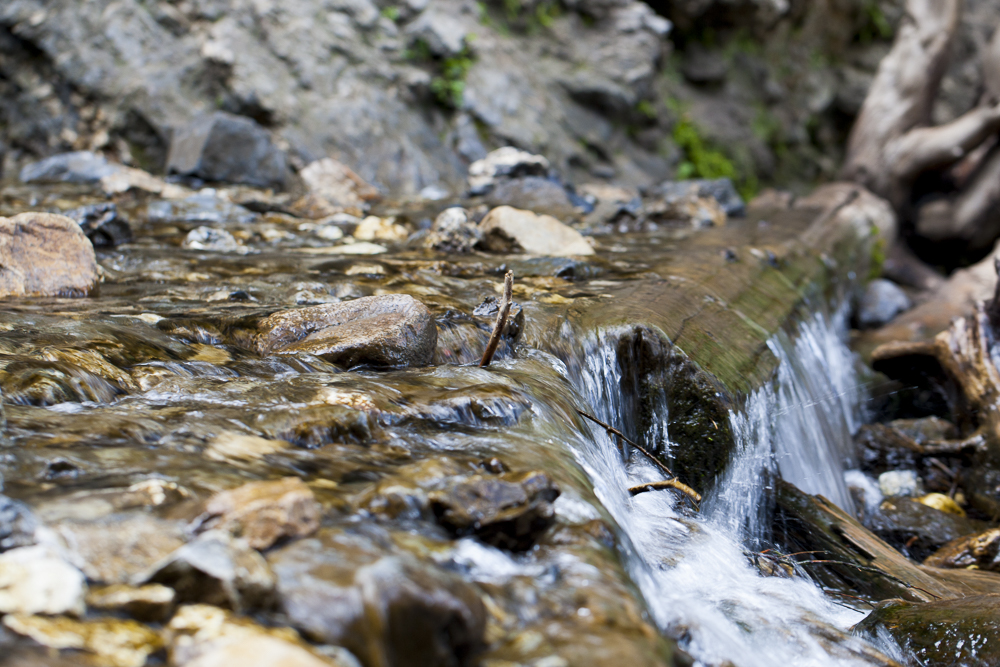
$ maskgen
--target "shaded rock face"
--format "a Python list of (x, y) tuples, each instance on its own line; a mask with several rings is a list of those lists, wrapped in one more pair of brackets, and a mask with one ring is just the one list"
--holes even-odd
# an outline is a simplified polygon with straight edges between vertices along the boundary
[(433, 492), (429, 495), (430, 505), (438, 522), (456, 535), (474, 535), (487, 544), (514, 551), (523, 551), (531, 548), (542, 532), (554, 523), (555, 515), (551, 504), (559, 495), (559, 490), (544, 473), (531, 472), (504, 476), (497, 478), (474, 476), (445, 490)]
[(429, 364), (433, 356), (437, 338), (436, 325), (426, 307), (410, 295), (386, 295), (361, 298), (347, 302), (327, 304), (276, 313), (259, 322), (257, 344), (262, 354), (308, 352), (340, 365), (353, 366), (364, 364), (391, 367)]
[(579, 232), (547, 215), (537, 215), (533, 212), (516, 209), (509, 206), (500, 206), (490, 211), (479, 225), (484, 237), (483, 245), (489, 250), (497, 252), (524, 252), (535, 255), (554, 256), (584, 256), (594, 254), (594, 250)]
[(484, 200), (491, 206), (507, 205), (532, 211), (539, 214), (549, 215), (558, 219), (565, 219), (574, 216), (575, 210), (564, 187), (558, 183), (547, 178), (532, 176), (529, 177), (504, 179), (494, 187)]
[(0, 296), (87, 296), (95, 290), (99, 282), (98, 268), (92, 244), (76, 222), (65, 216), (43, 213), (23, 213), (11, 218), (0, 218)]
[(272, 142), (268, 132), (251, 119), (223, 112), (216, 112), (195, 119), (190, 123), (175, 130), (171, 144), (167, 167), (169, 171), (198, 177), (206, 180), (248, 184), (260, 187), (283, 188), (289, 176), (286, 156)]
[(294, 625), (312, 639), (345, 647), (360, 658), (364, 664), (391, 667), (420, 667), (427, 665), (458, 667), (471, 664), (484, 643), (485, 609), (474, 587), (453, 575), (418, 563), (409, 556), (383, 556), (366, 535), (325, 528), (314, 538), (302, 540), (270, 554), (269, 560), (278, 580), (278, 587), (284, 610)]
[(974, 567), (978, 569), (993, 571), (1000, 571), (1000, 529), (991, 529), (980, 533), (964, 536), (953, 540), (925, 559), (924, 564), (930, 566), (948, 568), (965, 568)]
[(103, 203), (80, 207), (66, 212), (66, 216), (76, 221), (94, 246), (112, 246), (132, 241), (132, 231), (128, 221), (118, 211), (115, 203)]
[(19, 547), (29, 546), (35, 543), (38, 523), (30, 509), (27, 505), (0, 494), (0, 552)]

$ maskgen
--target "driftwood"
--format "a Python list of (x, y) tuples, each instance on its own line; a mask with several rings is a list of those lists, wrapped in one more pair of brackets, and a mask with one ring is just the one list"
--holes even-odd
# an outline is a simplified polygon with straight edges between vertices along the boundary
[[(961, 16), (962, 0), (909, 0), (891, 52), (883, 59), (849, 138), (842, 177), (859, 183), (891, 202), (897, 211), (917, 218), (917, 229), (932, 238), (961, 238), (978, 247), (988, 245), (1000, 232), (1000, 214), (996, 209), (1000, 199), (1000, 147), (990, 149), (1000, 125), (1000, 30), (984, 54), (985, 92), (978, 106), (948, 124), (931, 127), (931, 113)], [(958, 191), (927, 205), (917, 214), (910, 210), (915, 180), (929, 172), (943, 172), (954, 167)]]
[(500, 309), (497, 315), (492, 332), (480, 363), (480, 367), (488, 367), (498, 347), (512, 307), (513, 271), (508, 271), (505, 275), (503, 293)]

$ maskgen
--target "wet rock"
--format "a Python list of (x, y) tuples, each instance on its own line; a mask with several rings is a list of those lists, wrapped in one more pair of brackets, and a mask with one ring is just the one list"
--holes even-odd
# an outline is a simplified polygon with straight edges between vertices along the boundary
[(38, 523), (30, 508), (25, 504), (0, 494), (0, 552), (20, 547), (32, 546), (36, 541), (36, 532), (38, 528)]
[(929, 493), (917, 499), (917, 502), (940, 511), (962, 517), (966, 517), (966, 513), (956, 501), (950, 497), (941, 493)]
[(372, 439), (373, 421), (364, 409), (355, 409), (346, 405), (333, 405), (312, 406), (284, 411), (272, 410), (261, 420), (259, 425), (265, 433), (274, 438), (284, 440), (296, 446), (313, 449), (335, 442), (347, 442), (359, 444), (369, 444)]
[(93, 521), (71, 520), (62, 521), (54, 526), (54, 531), (62, 538), (73, 561), (87, 576), (90, 581), (108, 584), (121, 584), (129, 582), (136, 576), (166, 557), (184, 544), (182, 524), (161, 519), (144, 513), (125, 514), (113, 514)]
[(73, 493), (54, 500), (39, 503), (36, 510), (40, 518), (49, 524), (68, 519), (74, 519), (84, 521), (95, 520), (113, 513), (138, 508), (148, 509), (169, 506), (180, 502), (191, 495), (186, 489), (174, 482), (153, 478), (144, 480), (123, 488), (111, 488)]
[[(523, 308), (517, 303), (513, 301), (508, 317), (508, 322), (503, 334), (504, 338), (510, 342), (515, 342), (523, 330), (525, 318)], [(500, 309), (500, 298), (491, 295), (485, 298), (473, 311), (473, 315), (486, 325), (492, 326)]]
[(376, 216), (367, 216), (355, 229), (353, 237), (361, 241), (372, 241), (399, 242), (405, 241), (410, 234), (404, 226), (396, 223), (394, 218), (380, 218)]
[(168, 156), (168, 171), (195, 176), (206, 180), (248, 184), (260, 187), (283, 188), (289, 176), (286, 155), (272, 143), (269, 132), (249, 118), (218, 111), (200, 117), (174, 131)]
[(410, 555), (387, 556), (367, 537), (359, 533), (325, 529), (314, 538), (301, 540), (270, 554), (269, 559), (276, 574), (284, 611), (295, 626), (313, 640), (346, 647), (366, 665), (384, 665), (388, 667), (417, 667), (425, 665), (470, 666), (484, 643), (485, 611), (476, 589), (453, 574), (416, 562)]
[(243, 224), (251, 222), (258, 217), (253, 212), (220, 196), (218, 192), (212, 189), (205, 189), (182, 199), (174, 200), (159, 200), (150, 203), (147, 208), (147, 217), (151, 222), (162, 223), (190, 222), (221, 223), (236, 223)]
[(314, 306), (276, 313), (258, 323), (257, 345), (261, 354), (302, 352), (314, 354), (339, 365), (352, 366), (364, 364), (378, 366), (421, 366), (431, 362), (437, 339), (436, 325), (426, 307), (410, 295), (384, 295), (360, 298), (352, 301)]
[(87, 237), (95, 247), (112, 246), (132, 241), (132, 230), (128, 221), (119, 213), (115, 204), (111, 202), (84, 206), (68, 211), (64, 214), (78, 223)]
[(539, 214), (549, 215), (559, 219), (567, 219), (576, 216), (576, 210), (565, 189), (562, 185), (547, 178), (534, 176), (500, 179), (485, 198), (485, 202), (492, 207), (507, 205), (520, 209), (529, 210)]
[(924, 560), (924, 564), (929, 566), (947, 568), (973, 568), (992, 571), (1000, 571), (1000, 529), (994, 528), (983, 532), (959, 537), (947, 543), (934, 553)]
[(892, 498), (884, 501), (875, 515), (869, 518), (866, 524), (871, 530), (904, 553), (917, 560), (921, 560), (956, 538), (976, 531), (982, 524), (954, 514), (944, 512), (910, 498)]
[(45, 213), (23, 213), (10, 218), (0, 217), (0, 296), (87, 296), (96, 289), (100, 279), (93, 247), (77, 223), (65, 216)]
[(309, 217), (321, 217), (333, 215), (345, 209), (366, 210), (370, 202), (378, 199), (380, 195), (377, 189), (366, 182), (347, 166), (331, 158), (326, 158), (309, 163), (299, 174), (310, 191), (306, 200), (295, 203), (296, 210), (310, 213)]
[(163, 648), (163, 641), (157, 631), (131, 620), (105, 619), (78, 621), (62, 617), (50, 618), (17, 614), (4, 617), (3, 624), (13, 632), (30, 638), (42, 646), (57, 650), (79, 650), (94, 656), (95, 662), (103, 667), (144, 667), (148, 657)]
[(860, 301), (857, 316), (858, 323), (861, 328), (869, 328), (882, 326), (912, 306), (910, 299), (895, 283), (884, 279), (876, 279), (869, 283)]
[(28, 164), (20, 171), (20, 180), (26, 183), (47, 182), (96, 183), (106, 176), (113, 174), (120, 166), (111, 163), (102, 155), (88, 151), (78, 151), (54, 155), (39, 161)]
[(912, 470), (899, 470), (895, 471), (888, 471), (879, 475), (879, 488), (884, 497), (908, 497), (918, 495), (920, 484), (920, 480), (916, 472)]
[(923, 665), (968, 665), (983, 666), (1000, 664), (1000, 643), (996, 639), (1000, 634), (1000, 595), (973, 595), (966, 597), (915, 604), (901, 600), (890, 600), (882, 604), (854, 628), (855, 633), (876, 637), (888, 635)]
[(724, 209), (714, 198), (689, 195), (677, 196), (672, 195), (644, 204), (642, 211), (643, 216), (646, 221), (657, 223), (678, 224), (699, 229), (710, 227), (720, 227), (724, 225), (727, 217)]
[(314, 533), (319, 527), (320, 509), (311, 489), (298, 477), (290, 477), (280, 480), (249, 483), (235, 489), (216, 494), (207, 502), (204, 516), (199, 520), (198, 531), (220, 529), (242, 538), (253, 548), (260, 550), (267, 549), (280, 540), (304, 537)]
[(482, 245), (487, 249), (494, 252), (524, 252), (535, 255), (558, 256), (582, 256), (595, 254), (593, 248), (580, 233), (550, 216), (536, 214), (506, 206), (501, 206), (490, 211), (479, 225), (484, 237)]
[(651, 192), (651, 196), (659, 197), (669, 201), (689, 197), (709, 198), (714, 199), (729, 217), (740, 217), (744, 215), (746, 207), (741, 197), (730, 179), (726, 178), (718, 179), (701, 179), (674, 181), (667, 181), (658, 186)]
[(182, 246), (189, 249), (200, 250), (212, 252), (228, 252), (246, 254), (250, 250), (238, 241), (231, 233), (223, 229), (201, 226), (188, 233), (183, 242)]
[(176, 592), (178, 602), (201, 602), (239, 611), (252, 608), (266, 608), (272, 606), (275, 580), (263, 558), (244, 541), (221, 531), (209, 531), (183, 546), (146, 571), (135, 576), (131, 582), (135, 585), (157, 583), (172, 587)]
[(29, 546), (9, 550), (0, 555), (0, 613), (13, 614), (65, 614), (82, 615), (85, 608), (86, 586), (83, 573), (43, 546)]
[(285, 628), (277, 629), (266, 628), (246, 619), (209, 605), (188, 605), (179, 609), (168, 625), (165, 634), (170, 647), (171, 663), (180, 667), (227, 667), (237, 665), (248, 667), (359, 667), (351, 655), (345, 656), (342, 660), (332, 659), (322, 656), (303, 642), (293, 630)]
[(442, 252), (457, 253), (469, 253), (482, 241), (483, 235), (477, 224), (471, 218), (470, 212), (466, 209), (461, 207), (450, 207), (441, 212), (435, 219), (430, 231), (422, 241), (425, 247)]
[(491, 151), (486, 157), (471, 164), (468, 171), (468, 180), (471, 194), (475, 195), (484, 194), (497, 184), (500, 179), (527, 176), (546, 176), (549, 169), (549, 161), (542, 156), (533, 154), (508, 146)]
[(176, 595), (174, 589), (158, 584), (153, 584), (137, 587), (121, 584), (116, 584), (97, 588), (91, 588), (87, 594), (86, 603), (92, 609), (124, 613), (137, 619), (149, 622), (162, 622), (167, 620), (173, 611)]
[(291, 446), (288, 441), (269, 439), (241, 433), (227, 431), (219, 434), (210, 440), (204, 452), (206, 457), (218, 461), (243, 461), (256, 460), (268, 455), (277, 453)]
[(438, 522), (456, 535), (474, 535), (487, 544), (514, 551), (523, 551), (531, 548), (543, 532), (554, 523), (555, 514), (551, 503), (559, 496), (559, 489), (546, 474), (540, 472), (509, 473), (496, 477), (474, 476), (448, 489), (431, 493), (429, 497), (432, 509)]
[(916, 467), (920, 459), (919, 444), (890, 426), (885, 424), (863, 425), (855, 436), (855, 441), (864, 469), (879, 474), (888, 470), (904, 468), (912, 469)]

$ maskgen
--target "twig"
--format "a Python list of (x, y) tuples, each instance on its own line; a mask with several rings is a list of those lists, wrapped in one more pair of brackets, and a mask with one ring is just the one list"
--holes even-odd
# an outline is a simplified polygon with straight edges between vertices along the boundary
[(502, 302), (496, 321), (480, 364), (480, 367), (486, 367), (490, 364), (498, 346), (510, 312), (512, 305), (513, 271), (508, 271), (505, 275)]
[(832, 564), (853, 567), (859, 570), (882, 576), (904, 586), (909, 589), (915, 589), (935, 598), (941, 601), (941, 597), (923, 588), (913, 585), (878, 568), (860, 565), (846, 561), (814, 559), (810, 560), (796, 561), (797, 564)]
[[(638, 450), (643, 454), (655, 465), (671, 478), (675, 477), (671, 470), (650, 452), (640, 445), (630, 440), (619, 430), (578, 409), (575, 411), (581, 416), (597, 424), (606, 430), (609, 436), (613, 436), (627, 443)], [(620, 443), (618, 443), (619, 449), (621, 449)]]
[(696, 509), (699, 509), (698, 504), (702, 499), (701, 495), (675, 478), (671, 478), (666, 480), (646, 483), (628, 488), (630, 495), (634, 496), (644, 492), (656, 490), (671, 489), (679, 491), (687, 496), (693, 502)]

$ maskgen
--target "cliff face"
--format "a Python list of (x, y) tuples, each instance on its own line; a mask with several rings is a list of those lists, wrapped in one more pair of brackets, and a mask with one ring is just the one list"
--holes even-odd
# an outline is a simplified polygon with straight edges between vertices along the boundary
[[(646, 185), (677, 175), (732, 175), (749, 191), (763, 183), (806, 184), (835, 173), (841, 142), (891, 35), (900, 0), (690, 0), (647, 4), (625, 0), (516, 0), (477, 3), (469, 0), (291, 0), (275, 3), (258, 0), (99, 0), (83, 4), (70, 0), (8, 0), (0, 6), (0, 148), (6, 177), (25, 160), (68, 149), (96, 149), (156, 171), (163, 169), (172, 131), (201, 113), (219, 108), (250, 117), (269, 129), (297, 166), (331, 154), (388, 193), (411, 196), (429, 185), (461, 190), (467, 165), (495, 147), (511, 144), (545, 156), (570, 180)], [(1000, 12), (984, 0), (970, 3), (959, 55), (944, 88), (943, 117), (961, 112), (977, 97), (976, 54)]]

